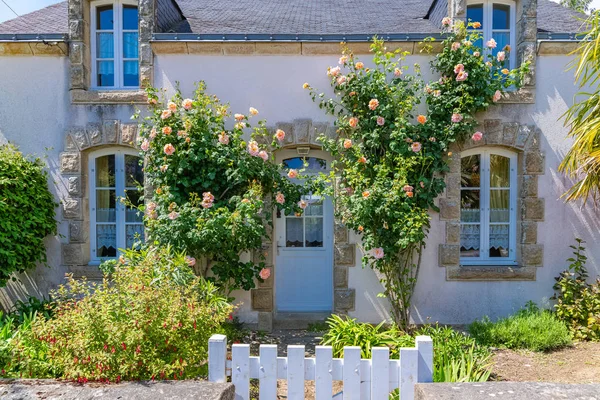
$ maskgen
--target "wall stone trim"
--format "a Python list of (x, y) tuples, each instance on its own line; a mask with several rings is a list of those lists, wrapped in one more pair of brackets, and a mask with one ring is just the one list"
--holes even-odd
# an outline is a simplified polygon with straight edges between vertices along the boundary
[[(70, 78), (71, 101), (76, 104), (116, 104), (136, 102), (137, 103), (146, 101), (139, 90), (128, 91), (113, 91), (91, 90), (91, 42), (90, 38), (91, 30), (90, 0), (68, 0), (68, 13)], [(156, 6), (156, 0), (138, 0), (139, 28), (139, 65), (140, 85), (141, 89), (152, 84), (153, 72), (153, 58), (150, 43), (156, 20), (155, 10)]]
[[(541, 132), (537, 127), (513, 122), (507, 122), (497, 119), (485, 119), (482, 124), (483, 138), (479, 143), (469, 139), (463, 144), (453, 146), (451, 155), (448, 160), (449, 170), (445, 177), (446, 187), (445, 195), (439, 198), (440, 220), (445, 222), (445, 239), (438, 249), (439, 266), (446, 268), (446, 280), (535, 280), (535, 268), (543, 266), (543, 246), (537, 243), (537, 224), (545, 219), (545, 203), (543, 198), (538, 198), (538, 176), (545, 173), (545, 157), (540, 148), (540, 138)], [(460, 266), (460, 187), (461, 151), (474, 148), (495, 146), (508, 148), (518, 153), (517, 172), (517, 259), (518, 267), (496, 266)]]
[(62, 244), (62, 262), (77, 279), (85, 275), (88, 279), (101, 279), (102, 275), (97, 266), (88, 265), (90, 260), (89, 225), (89, 195), (87, 187), (88, 178), (87, 174), (88, 154), (98, 148), (110, 146), (123, 146), (131, 148), (137, 148), (138, 124), (122, 123), (117, 120), (106, 120), (99, 123), (90, 123), (84, 126), (74, 126), (67, 129), (65, 134), (64, 151), (60, 155), (59, 163), (61, 176), (66, 189), (66, 194), (61, 200), (62, 218), (68, 225), (68, 231), (67, 242)]

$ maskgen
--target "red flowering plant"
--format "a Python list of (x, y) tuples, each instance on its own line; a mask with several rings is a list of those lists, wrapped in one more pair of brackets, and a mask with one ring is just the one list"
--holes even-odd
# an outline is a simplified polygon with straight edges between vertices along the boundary
[(338, 138), (333, 139), (321, 138), (324, 148), (334, 155), (333, 171), (328, 180), (338, 182), (335, 198), (337, 214), (348, 227), (361, 234), (364, 264), (372, 266), (380, 278), (384, 289), (383, 295), (389, 299), (394, 320), (403, 330), (409, 327), (411, 299), (416, 283), (422, 255), (430, 225), (430, 210), (438, 210), (433, 201), (445, 188), (442, 174), (448, 170), (447, 161), (449, 146), (470, 136), (475, 140), (481, 139), (481, 132), (475, 132), (476, 122), (474, 114), (485, 109), (499, 98), (506, 89), (519, 86), (522, 77), (528, 70), (528, 62), (514, 70), (504, 70), (503, 63), (510, 49), (498, 56), (492, 56), (490, 48), (483, 50), (474, 45), (480, 38), (479, 32), (468, 30), (462, 21), (453, 25), (449, 24), (441, 51), (431, 62), (431, 68), (442, 76), (439, 80), (425, 85), (418, 65), (414, 65), (411, 73), (405, 62), (406, 53), (386, 51), (383, 41), (375, 39), (371, 47), (373, 55), (371, 68), (359, 61), (345, 45), (338, 65), (327, 70), (337, 99), (327, 99), (308, 84), (304, 85), (321, 109), (337, 117)]
[(56, 306), (55, 314), (49, 319), (37, 318), (31, 323), (31, 333), (27, 343), (18, 338), (13, 347), (13, 358), (27, 374), (38, 360), (30, 355), (32, 348), (45, 348), (46, 364), (51, 365), (56, 377), (79, 381), (117, 382), (131, 380), (170, 379), (191, 379), (206, 374), (207, 347), (209, 337), (218, 330), (234, 309), (212, 283), (195, 275), (184, 254), (176, 252), (167, 247), (150, 247), (141, 251), (127, 250), (101, 284), (90, 283), (85, 280), (68, 277), (67, 282), (53, 293)]
[[(227, 105), (221, 103), (217, 98), (206, 93), (204, 83), (200, 83), (193, 98), (183, 99), (180, 92), (164, 105), (159, 99), (159, 92), (155, 89), (148, 89), (148, 101), (151, 106), (151, 114), (144, 121), (141, 132), (141, 147), (145, 162), (145, 178), (154, 189), (151, 201), (139, 208), (145, 212), (145, 221), (150, 242), (173, 245), (198, 260), (196, 271), (214, 282), (227, 294), (237, 289), (250, 290), (258, 279), (267, 279), (270, 272), (266, 270), (261, 246), (268, 234), (273, 204), (288, 213), (302, 212), (298, 204), (302, 195), (307, 189), (303, 186), (293, 184), (286, 177), (282, 166), (274, 163), (272, 154), (284, 141), (286, 133), (280, 130), (270, 134), (264, 120), (251, 124), (259, 111), (251, 107), (248, 114), (235, 114), (231, 116)], [(243, 258), (250, 253), (257, 256)]]

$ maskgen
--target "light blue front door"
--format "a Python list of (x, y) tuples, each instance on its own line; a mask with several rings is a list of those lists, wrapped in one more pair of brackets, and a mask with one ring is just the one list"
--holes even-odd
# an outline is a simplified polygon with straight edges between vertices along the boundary
[(301, 216), (280, 214), (276, 216), (276, 231), (277, 243), (276, 266), (276, 301), (277, 311), (284, 312), (323, 312), (332, 311), (333, 297), (333, 207), (330, 199), (316, 196), (305, 196), (308, 205)]

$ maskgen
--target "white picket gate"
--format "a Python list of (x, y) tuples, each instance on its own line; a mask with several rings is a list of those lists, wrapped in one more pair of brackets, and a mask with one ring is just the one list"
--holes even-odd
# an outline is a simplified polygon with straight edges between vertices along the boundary
[(305, 347), (300, 345), (288, 345), (288, 357), (277, 357), (277, 345), (260, 345), (260, 355), (251, 357), (249, 344), (233, 344), (232, 349), (231, 360), (227, 360), (227, 340), (225, 335), (213, 335), (209, 341), (209, 382), (226, 382), (227, 376), (231, 376), (231, 381), (235, 386), (236, 400), (249, 400), (250, 379), (259, 379), (259, 400), (277, 400), (277, 379), (287, 379), (287, 400), (304, 400), (304, 381), (315, 381), (315, 394), (316, 400), (332, 399), (332, 381), (343, 381), (342, 400), (387, 400), (390, 392), (399, 387), (401, 400), (414, 400), (414, 383), (419, 382), (433, 382), (433, 344), (430, 336), (417, 336), (415, 348), (401, 348), (399, 360), (390, 360), (388, 347), (372, 348), (372, 359), (361, 359), (360, 347), (344, 347), (344, 358), (333, 358), (331, 346), (316, 346), (315, 357), (305, 358)]

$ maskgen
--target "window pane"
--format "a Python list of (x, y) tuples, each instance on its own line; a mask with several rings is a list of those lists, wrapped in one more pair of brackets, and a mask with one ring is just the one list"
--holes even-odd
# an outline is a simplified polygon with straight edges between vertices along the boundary
[(461, 222), (480, 222), (480, 190), (461, 190)]
[(107, 155), (100, 157), (96, 158), (95, 164), (96, 174), (96, 178), (95, 187), (115, 187), (115, 155)]
[(138, 32), (133, 33), (129, 32), (125, 32), (127, 33), (123, 33), (123, 58), (138, 58)]
[(284, 160), (283, 159), (283, 164), (286, 169), (305, 169), (306, 172), (317, 172), (326, 170), (326, 161), (318, 158), (310, 157), (303, 158), (301, 157), (296, 157)]
[(143, 225), (139, 224), (135, 224), (131, 225), (126, 225), (126, 248), (132, 248), (137, 241), (143, 241), (144, 236), (144, 232)]
[[(143, 204), (143, 196), (141, 191), (135, 190), (127, 190), (126, 194), (128, 201), (132, 203), (134, 207)], [(126, 208), (126, 222), (143, 222), (142, 213), (136, 208), (132, 208), (128, 206)]]
[(107, 87), (114, 86), (114, 61), (99, 61), (98, 64), (97, 82), (98, 86), (105, 86)]
[(287, 217), (286, 220), (286, 247), (303, 247), (303, 218), (291, 218)]
[(323, 202), (322, 198), (315, 198), (311, 199), (310, 196), (303, 196), (303, 198), (305, 198), (309, 205), (308, 206), (304, 211), (304, 215), (309, 216), (322, 216), (323, 214)]
[(480, 225), (465, 224), (461, 224), (460, 243), (460, 257), (479, 257), (480, 253)]
[(305, 227), (306, 231), (305, 233), (306, 243), (306, 247), (323, 247), (323, 218), (319, 217), (309, 217), (305, 219)]
[(123, 5), (123, 29), (128, 30), (138, 30), (138, 10), (136, 6)]
[(139, 82), (138, 63), (137, 61), (124, 61), (124, 86), (139, 86)]
[(479, 4), (475, 5), (469, 5), (467, 8), (467, 20), (473, 22), (480, 22), (482, 25), (481, 30), (483, 27), (483, 21), (484, 23), (483, 15), (483, 6), (482, 4)]
[(109, 225), (96, 225), (96, 257), (116, 257), (117, 252), (116, 237), (116, 225), (113, 224)]
[(490, 190), (490, 222), (510, 222), (510, 209), (509, 198), (510, 190)]
[(143, 185), (144, 176), (143, 175), (142, 167), (140, 164), (140, 158), (136, 156), (132, 155), (125, 155), (125, 187), (137, 187), (138, 184)]
[(97, 39), (96, 43), (97, 49), (97, 58), (114, 58), (114, 42), (113, 33), (97, 33)]
[(114, 190), (96, 190), (96, 222), (116, 222), (116, 196)]
[(489, 257), (509, 257), (509, 225), (490, 225), (490, 234)]
[(490, 187), (497, 187), (506, 188), (510, 187), (510, 159), (499, 155), (492, 154), (490, 157)]
[(113, 20), (113, 8), (111, 4), (106, 6), (98, 7), (96, 10), (97, 29), (104, 30), (112, 30), (114, 25)]
[(492, 29), (510, 29), (510, 6), (501, 4), (493, 4), (493, 22)]
[(480, 155), (474, 155), (461, 158), (461, 187), (479, 187), (480, 183)]

